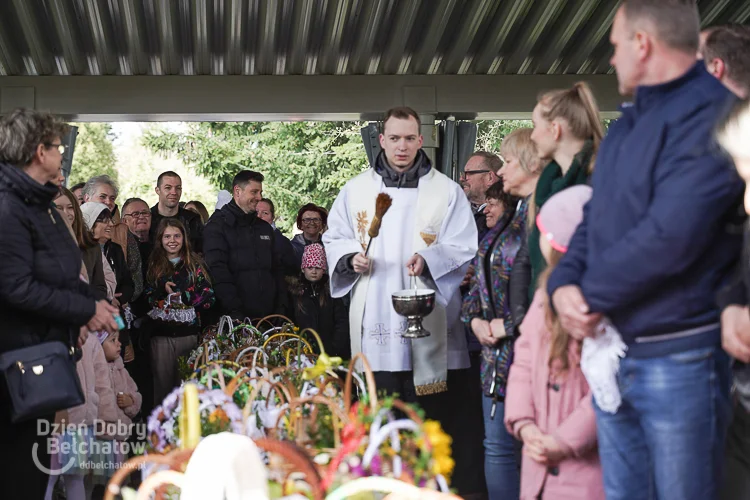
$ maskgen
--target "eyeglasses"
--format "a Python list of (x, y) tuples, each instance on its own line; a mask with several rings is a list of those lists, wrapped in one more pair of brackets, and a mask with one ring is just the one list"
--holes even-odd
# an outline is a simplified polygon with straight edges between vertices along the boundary
[(63, 156), (66, 150), (66, 146), (64, 144), (44, 143), (45, 146), (49, 148), (56, 147), (59, 152)]
[(304, 218), (306, 219), (302, 219), (302, 223), (307, 224), (318, 224), (322, 223), (322, 219), (316, 218)]
[(492, 171), (484, 168), (483, 170), (479, 170), (465, 171), (461, 174), (461, 177), (464, 178), (468, 177), (470, 175), (475, 174), (488, 173)]
[(103, 219), (98, 219), (97, 218), (96, 223), (101, 223), (107, 225), (114, 225), (114, 220), (111, 218), (105, 218)]
[(123, 215), (123, 218), (126, 218), (131, 217), (135, 219), (136, 218), (146, 218), (151, 216), (151, 215), (150, 211), (143, 211), (141, 212), (133, 212), (129, 214)]

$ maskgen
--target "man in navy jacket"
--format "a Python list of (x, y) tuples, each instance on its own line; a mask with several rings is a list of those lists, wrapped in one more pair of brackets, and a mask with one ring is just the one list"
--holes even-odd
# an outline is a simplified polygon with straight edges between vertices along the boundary
[(728, 419), (729, 363), (720, 343), (720, 312), (713, 300), (739, 257), (742, 236), (727, 231), (742, 193), (742, 184), (714, 141), (713, 129), (730, 104), (733, 96), (697, 60), (699, 21), (696, 3), (684, 0), (624, 0), (616, 15), (611, 35), (620, 94), (636, 96), (633, 103), (622, 107), (622, 117), (612, 125), (599, 151), (592, 182), (595, 191), (567, 253), (549, 280), (548, 290), (563, 326), (575, 339), (590, 336), (603, 316), (610, 319), (629, 348), (617, 374), (623, 402), (614, 415), (596, 408), (599, 446), (607, 498), (636, 500), (654, 498), (706, 499), (718, 497), (725, 432)]

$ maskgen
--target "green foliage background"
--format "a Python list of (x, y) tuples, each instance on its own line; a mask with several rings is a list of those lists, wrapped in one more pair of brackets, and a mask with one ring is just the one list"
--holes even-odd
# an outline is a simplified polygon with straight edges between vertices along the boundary
[[(277, 213), (277, 226), (291, 236), (299, 207), (310, 201), (329, 209), (341, 188), (348, 180), (368, 167), (367, 159), (359, 129), (367, 124), (359, 122), (194, 122), (177, 129), (156, 125), (146, 127), (136, 144), (129, 144), (115, 153), (112, 142), (114, 138), (111, 125), (104, 123), (79, 124), (79, 133), (69, 185), (102, 173), (121, 179), (121, 197), (141, 196), (150, 204), (156, 203), (153, 187), (159, 172), (174, 169), (183, 177), (183, 200), (200, 199), (212, 213), (219, 189), (231, 190), (232, 177), (243, 168), (255, 170), (265, 174), (264, 195), (275, 202)], [(478, 129), (476, 149), (498, 152), (504, 137), (517, 128), (533, 126), (530, 120), (477, 121)], [(603, 120), (607, 127), (611, 120)]]
[(116, 158), (113, 146), (114, 135), (110, 123), (73, 123), (78, 129), (70, 177), (68, 181), (68, 187), (80, 182), (84, 182), (93, 176), (106, 174), (117, 180)]
[(245, 123), (204, 122), (190, 124), (185, 133), (156, 129), (148, 130), (143, 137), (143, 142), (150, 150), (163, 154), (174, 154), (185, 163), (194, 167), (197, 173), (205, 177), (218, 189), (231, 190), (232, 177), (243, 168), (262, 172), (266, 178), (263, 195), (273, 200), (276, 206), (277, 224), (282, 231), (291, 233), (299, 207), (310, 202), (329, 208), (343, 185), (351, 178), (366, 169), (368, 165), (359, 130), (363, 124), (348, 122), (249, 122)]

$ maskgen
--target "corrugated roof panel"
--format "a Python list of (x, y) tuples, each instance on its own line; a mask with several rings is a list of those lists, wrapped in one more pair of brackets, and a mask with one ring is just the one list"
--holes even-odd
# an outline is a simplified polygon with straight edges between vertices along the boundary
[[(594, 74), (610, 72), (608, 34), (618, 2), (604, 0), (6, 0), (0, 2), (0, 75), (218, 75), (459, 74)], [(746, 23), (750, 17), (750, 3), (742, 0), (698, 0), (704, 25), (731, 22)]]

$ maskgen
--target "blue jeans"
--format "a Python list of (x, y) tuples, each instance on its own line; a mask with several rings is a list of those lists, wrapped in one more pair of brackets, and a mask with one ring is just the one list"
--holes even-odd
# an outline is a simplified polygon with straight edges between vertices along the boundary
[(504, 424), (504, 403), (499, 401), (496, 405), (494, 419), (490, 418), (493, 399), (483, 395), (483, 406), (485, 430), (484, 446), (485, 450), (485, 476), (489, 500), (517, 500), (520, 495), (520, 443), (507, 430)]
[(623, 402), (616, 414), (609, 414), (596, 407), (599, 451), (603, 472), (607, 500), (650, 500), (654, 499), (709, 500), (718, 498), (721, 483), (725, 436), (730, 414), (729, 394), (730, 382), (729, 359), (719, 346), (702, 348), (656, 358), (626, 358), (621, 361), (618, 379)]

